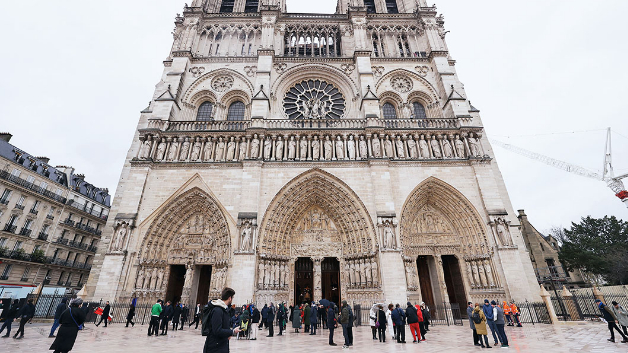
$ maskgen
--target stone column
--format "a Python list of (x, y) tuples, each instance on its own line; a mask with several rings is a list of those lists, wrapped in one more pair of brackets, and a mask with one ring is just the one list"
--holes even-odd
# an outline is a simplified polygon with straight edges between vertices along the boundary
[(541, 286), (540, 284), (540, 295), (547, 308), (549, 314), (550, 320), (552, 324), (556, 324), (559, 322), (557, 317), (552, 303), (550, 294), (546, 291), (542, 284)]
[(318, 300), (323, 299), (322, 286), (322, 273), (321, 264), (324, 258), (320, 257), (314, 257), (312, 259), (314, 263), (314, 271), (313, 276), (314, 276), (313, 280), (314, 284), (313, 299)]
[(191, 302), (191, 291), (193, 283), (194, 275), (194, 266), (190, 264), (189, 264), (187, 265), (186, 266), (186, 271), (184, 284), (182, 293), (181, 298), (181, 303), (184, 303), (189, 305)]
[(450, 301), (447, 290), (444, 274), (444, 271), (442, 257), (440, 254), (434, 256), (436, 261), (436, 270), (438, 278), (439, 289), (441, 293), (444, 302), (449, 303)]
[(579, 314), (574, 302), (573, 298), (573, 294), (563, 285), (563, 288), (561, 292), (561, 295), (567, 310), (570, 316), (572, 321), (578, 321), (582, 319)]

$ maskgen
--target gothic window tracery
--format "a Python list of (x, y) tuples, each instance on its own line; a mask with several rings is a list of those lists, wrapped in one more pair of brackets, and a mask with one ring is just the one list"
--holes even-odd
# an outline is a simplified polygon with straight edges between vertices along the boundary
[(372, 14), (376, 13), (376, 11), (375, 0), (364, 0), (364, 5), (366, 6), (367, 12), (368, 14)]
[(258, 11), (259, 1), (260, 0), (246, 0), (245, 9), (244, 13), (254, 13)]
[(387, 12), (391, 14), (396, 14), (400, 11), (398, 11), (397, 1), (395, 0), (386, 0), (386, 4)]
[(286, 27), (284, 39), (285, 46), (284, 51), (284, 55), (289, 56), (331, 57), (339, 56), (340, 50), (340, 40), (341, 36), (340, 29), (337, 25), (323, 26), (311, 26), (295, 25)]
[(240, 101), (237, 101), (232, 103), (229, 107), (227, 116), (227, 120), (230, 121), (243, 121), (245, 117), (245, 114), (246, 108), (244, 103)]
[(344, 114), (346, 105), (343, 94), (333, 85), (323, 80), (305, 80), (296, 84), (287, 91), (283, 103), (285, 112), (289, 119), (340, 119)]
[(397, 114), (395, 106), (391, 103), (387, 102), (382, 107), (382, 111), (384, 119), (395, 119), (397, 118)]
[(413, 118), (416, 119), (426, 119), (427, 117), (426, 113), (425, 108), (422, 103), (414, 101), (412, 105), (413, 105)]
[(232, 13), (234, 9), (235, 1), (236, 0), (223, 0), (220, 8), (220, 12), (223, 13)]
[(213, 120), (214, 106), (211, 102), (203, 102), (199, 107), (196, 120), (199, 121), (209, 121)]

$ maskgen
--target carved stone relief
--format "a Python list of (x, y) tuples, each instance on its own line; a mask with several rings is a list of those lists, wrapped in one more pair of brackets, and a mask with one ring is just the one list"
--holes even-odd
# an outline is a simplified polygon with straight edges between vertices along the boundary
[(413, 86), (413, 84), (412, 80), (408, 79), (407, 77), (401, 76), (394, 76), (393, 78), (392, 76), (390, 83), (392, 88), (397, 91), (402, 93), (406, 93), (412, 90)]
[(233, 86), (234, 82), (234, 78), (230, 75), (219, 75), (214, 78), (211, 83), (211, 87), (216, 91), (219, 92), (223, 92), (229, 90)]

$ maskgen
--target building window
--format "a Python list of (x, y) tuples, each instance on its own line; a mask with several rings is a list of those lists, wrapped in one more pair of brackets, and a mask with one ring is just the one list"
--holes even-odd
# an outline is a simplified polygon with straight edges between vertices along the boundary
[(413, 105), (413, 110), (414, 114), (413, 118), (416, 119), (423, 119), (427, 118), (425, 108), (422, 104), (418, 102), (414, 102)]
[(376, 12), (375, 0), (364, 0), (364, 3), (366, 7), (367, 11), (367, 13), (371, 14)]
[(14, 246), (13, 251), (14, 251), (18, 250), (22, 248), (23, 242), (21, 241), (17, 241)]
[(205, 102), (200, 105), (200, 106), (197, 112), (197, 116), (196, 120), (199, 121), (209, 121), (213, 120), (213, 104), (210, 102)]
[(244, 120), (245, 112), (245, 105), (242, 101), (237, 101), (233, 103), (229, 107), (228, 111), (227, 120), (232, 121), (240, 121)]
[(30, 230), (31, 227), (33, 222), (31, 219), (29, 219), (25, 221), (23, 228), (26, 230)]
[(545, 251), (544, 247), (542, 243), (540, 243), (541, 250), (544, 251)]
[(26, 198), (24, 195), (21, 195), (17, 203), (16, 202), (16, 206), (22, 206)]
[(43, 191), (47, 190), (48, 184), (46, 182), (42, 181), (40, 184), (40, 189)]
[(246, 0), (245, 9), (244, 13), (254, 13), (258, 11), (259, 1), (260, 0)]
[(60, 250), (60, 249), (57, 248), (57, 250), (56, 248), (53, 254), (53, 260), (56, 260), (59, 254)]
[(0, 248), (3, 248), (5, 245), (8, 238), (0, 238)]
[(53, 217), (54, 211), (55, 211), (55, 207), (51, 207), (49, 210), (49, 211), (47, 216), (49, 217)]
[(79, 286), (80, 285), (84, 284), (82, 283), (84, 275), (85, 274), (80, 274), (78, 282)]
[(1, 279), (5, 280), (8, 279), (9, 276), (11, 272), (13, 265), (11, 264), (6, 264), (6, 265), (2, 273)]
[(10, 196), (12, 192), (10, 189), (5, 189), (0, 197), (0, 203), (4, 204), (8, 204)]
[(346, 107), (344, 96), (334, 85), (322, 80), (314, 79), (299, 82), (289, 89), (286, 93), (283, 100), (284, 110), (289, 119), (339, 119), (344, 115)]
[(30, 267), (26, 267), (21, 278), (21, 281), (25, 282), (28, 281), (29, 274), (30, 270)]
[(39, 206), (42, 203), (38, 200), (35, 200), (35, 201), (32, 207), (30, 212), (36, 214), (37, 214)]
[(398, 12), (397, 1), (395, 0), (386, 0), (386, 2), (387, 12), (391, 14), (397, 14)]
[(33, 176), (29, 175), (27, 177), (27, 182), (32, 184), (33, 182), (34, 184), (35, 178)]
[(21, 171), (17, 169), (13, 169), (12, 173), (10, 174), (15, 177), (19, 177), (21, 173)]
[(234, 9), (235, 0), (223, 0), (221, 5), (220, 12), (223, 13), (232, 13)]
[(397, 113), (395, 108), (393, 104), (389, 103), (385, 103), (382, 108), (384, 119), (396, 119), (397, 117)]

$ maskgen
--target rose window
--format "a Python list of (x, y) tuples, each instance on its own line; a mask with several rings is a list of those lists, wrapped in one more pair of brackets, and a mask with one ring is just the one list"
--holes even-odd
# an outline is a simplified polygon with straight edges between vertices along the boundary
[(316, 79), (317, 80), (305, 80), (296, 84), (287, 91), (284, 98), (283, 104), (286, 115), (291, 119), (339, 119), (344, 115), (346, 106), (344, 97), (338, 89), (325, 81)]
[(392, 78), (390, 82), (393, 89), (402, 93), (406, 93), (412, 90), (413, 86), (413, 84), (411, 80), (405, 77), (401, 76), (396, 76)]

